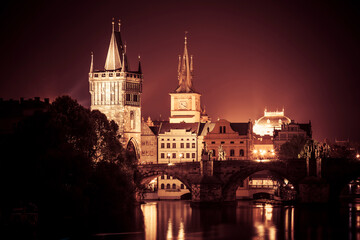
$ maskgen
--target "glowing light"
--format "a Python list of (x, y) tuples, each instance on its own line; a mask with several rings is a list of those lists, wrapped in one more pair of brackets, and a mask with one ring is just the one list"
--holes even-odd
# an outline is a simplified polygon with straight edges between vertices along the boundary
[(170, 158), (171, 154), (169, 153), (168, 152), (167, 157)]
[(173, 166), (175, 164), (173, 163), (168, 163), (168, 166)]
[(181, 152), (179, 156), (180, 156), (181, 159), (183, 156), (183, 154)]
[(275, 154), (273, 151), (272, 153), (273, 157)]
[(357, 154), (356, 157), (357, 158), (359, 159), (360, 158), (360, 154)]
[(256, 154), (258, 152), (255, 148), (255, 150), (253, 150), (253, 153)]

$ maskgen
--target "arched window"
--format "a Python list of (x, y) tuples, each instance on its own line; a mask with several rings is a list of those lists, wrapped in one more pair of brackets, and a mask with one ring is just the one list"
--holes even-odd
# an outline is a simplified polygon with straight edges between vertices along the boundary
[(135, 118), (134, 114), (135, 116), (134, 111), (130, 111), (130, 121), (131, 129), (135, 129), (135, 119), (133, 118)]
[(164, 189), (165, 185), (164, 187), (164, 184), (161, 184), (161, 189)]
[(244, 156), (244, 150), (242, 149), (240, 149), (240, 153), (239, 154), (240, 156)]
[(166, 189), (170, 189), (170, 185), (169, 182), (166, 186)]
[(172, 189), (176, 189), (176, 184), (174, 184), (176, 183), (172, 184)]
[(230, 156), (235, 156), (235, 152), (234, 149), (230, 149)]

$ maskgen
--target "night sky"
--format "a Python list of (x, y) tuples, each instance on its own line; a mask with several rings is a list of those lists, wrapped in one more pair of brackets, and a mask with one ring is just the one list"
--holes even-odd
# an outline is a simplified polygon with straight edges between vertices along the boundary
[(0, 46), (2, 74), (0, 85), (0, 97), (7, 99), (31, 98), (37, 96), (54, 100), (57, 96), (68, 94), (89, 108), (88, 75), (90, 63), (90, 52), (94, 52), (94, 69), (103, 69), (110, 39), (112, 17), (122, 20), (122, 39), (127, 42), (127, 49), (131, 70), (137, 70), (137, 54), (141, 55), (144, 78), (142, 101), (142, 113), (145, 119), (150, 116), (154, 119), (167, 119), (170, 112), (170, 98), (168, 93), (176, 88), (178, 55), (183, 53), (184, 31), (188, 31), (188, 50), (194, 57), (194, 88), (202, 94), (202, 103), (212, 119), (222, 118), (236, 122), (244, 122), (257, 119), (262, 116), (265, 106), (269, 110), (280, 110), (285, 106), (285, 114), (297, 122), (312, 121), (314, 138), (318, 140), (329, 138), (360, 140), (360, 85), (359, 80), (360, 46), (360, 4), (355, 1), (329, 1), (323, 3), (312, 1), (249, 1), (167, 1), (11, 1), (1, 7), (1, 31)]

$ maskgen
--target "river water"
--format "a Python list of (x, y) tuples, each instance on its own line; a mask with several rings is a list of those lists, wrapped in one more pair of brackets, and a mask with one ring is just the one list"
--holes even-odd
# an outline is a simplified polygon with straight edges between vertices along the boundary
[(286, 240), (303, 239), (356, 239), (360, 240), (360, 202), (345, 203), (337, 205), (301, 206), (279, 206), (267, 204), (257, 204), (252, 202), (242, 201), (237, 202), (237, 206), (227, 206), (207, 208), (192, 208), (189, 201), (154, 201), (145, 203), (141, 207), (144, 217), (145, 233), (141, 237), (147, 240), (160, 239), (202, 239), (206, 240), (217, 239), (240, 239), (244, 240), (251, 239), (267, 239), (271, 240), (282, 239)]

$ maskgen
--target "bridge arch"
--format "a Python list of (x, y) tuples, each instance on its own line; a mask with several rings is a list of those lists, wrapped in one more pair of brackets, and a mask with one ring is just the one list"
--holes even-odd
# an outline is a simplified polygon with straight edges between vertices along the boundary
[(222, 192), (223, 198), (226, 201), (232, 201), (236, 199), (236, 192), (238, 187), (249, 177), (257, 173), (264, 171), (269, 171), (270, 175), (279, 180), (287, 179), (292, 185), (294, 187), (294, 191), (298, 192), (299, 188), (298, 184), (299, 180), (290, 175), (281, 169), (275, 167), (271, 167), (267, 165), (257, 165), (255, 168), (253, 167), (242, 168), (240, 171), (235, 172), (223, 186)]
[(157, 171), (147, 172), (149, 173), (145, 175), (144, 174), (141, 180), (141, 184), (145, 184), (146, 185), (150, 183), (150, 181), (154, 179), (155, 178), (160, 177), (163, 175), (167, 175), (171, 176), (176, 179), (183, 183), (186, 187), (191, 193), (191, 184), (188, 179), (187, 179), (182, 175), (176, 172), (164, 170), (161, 170)]

